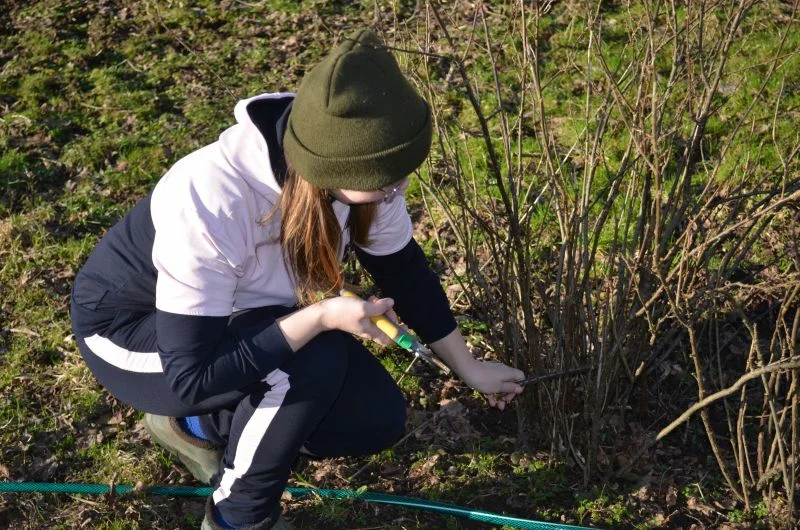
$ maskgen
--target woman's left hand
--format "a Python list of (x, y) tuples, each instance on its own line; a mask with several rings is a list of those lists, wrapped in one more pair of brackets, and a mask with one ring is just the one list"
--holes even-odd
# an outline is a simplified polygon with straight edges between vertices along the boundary
[(472, 388), (486, 394), (490, 406), (503, 410), (517, 394), (522, 393), (523, 387), (515, 382), (524, 379), (525, 375), (522, 371), (498, 362), (486, 362), (476, 361), (460, 374), (463, 381)]

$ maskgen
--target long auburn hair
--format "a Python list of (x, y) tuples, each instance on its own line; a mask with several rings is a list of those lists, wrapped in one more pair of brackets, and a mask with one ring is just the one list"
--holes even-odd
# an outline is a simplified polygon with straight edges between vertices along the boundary
[[(341, 240), (341, 229), (333, 209), (332, 200), (327, 191), (301, 178), (293, 168), (289, 167), (277, 207), (280, 214), (280, 233), (279, 240), (284, 258), (296, 282), (296, 294), (299, 302), (304, 305), (312, 303), (322, 298), (337, 294), (344, 284), (342, 269), (339, 259)], [(367, 244), (369, 229), (375, 215), (376, 207), (374, 203), (350, 205), (350, 212), (347, 223), (353, 241), (362, 245)]]

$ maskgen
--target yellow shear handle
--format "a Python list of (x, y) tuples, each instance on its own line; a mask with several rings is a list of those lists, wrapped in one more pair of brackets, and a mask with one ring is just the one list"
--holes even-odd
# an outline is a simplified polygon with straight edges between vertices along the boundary
[[(394, 341), (402, 333), (399, 327), (386, 317), (383, 315), (378, 315), (369, 318), (383, 332)], [(361, 299), (359, 296), (345, 289), (340, 290), (340, 296), (351, 297)]]

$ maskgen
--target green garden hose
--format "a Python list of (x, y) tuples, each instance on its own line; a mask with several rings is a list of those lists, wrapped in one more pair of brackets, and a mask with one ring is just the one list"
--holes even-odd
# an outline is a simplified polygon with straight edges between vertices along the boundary
[[(571, 525), (534, 521), (478, 510), (474, 510), (449, 504), (387, 494), (345, 490), (302, 488), (290, 488), (285, 490), (293, 496), (317, 495), (324, 498), (347, 499), (356, 499), (371, 502), (429, 511), (442, 514), (463, 517), (471, 520), (514, 528), (532, 530), (571, 530), (586, 528)], [(64, 483), (12, 482), (0, 482), (0, 493), (9, 492), (71, 493), (76, 494), (107, 494), (112, 493), (121, 495), (133, 492), (144, 492), (152, 494), (175, 496), (209, 496), (213, 488), (207, 487), (167, 486), (141, 487), (126, 485)]]

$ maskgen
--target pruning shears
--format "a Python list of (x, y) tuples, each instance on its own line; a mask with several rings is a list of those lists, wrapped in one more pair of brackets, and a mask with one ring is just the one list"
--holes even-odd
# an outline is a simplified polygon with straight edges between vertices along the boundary
[[(437, 357), (425, 346), (404, 330), (396, 323), (384, 315), (369, 317), (373, 323), (399, 346), (414, 354), (416, 358), (420, 358), (439, 369), (446, 374), (450, 373), (449, 367)], [(360, 298), (356, 294), (342, 288), (339, 295), (349, 297)]]

